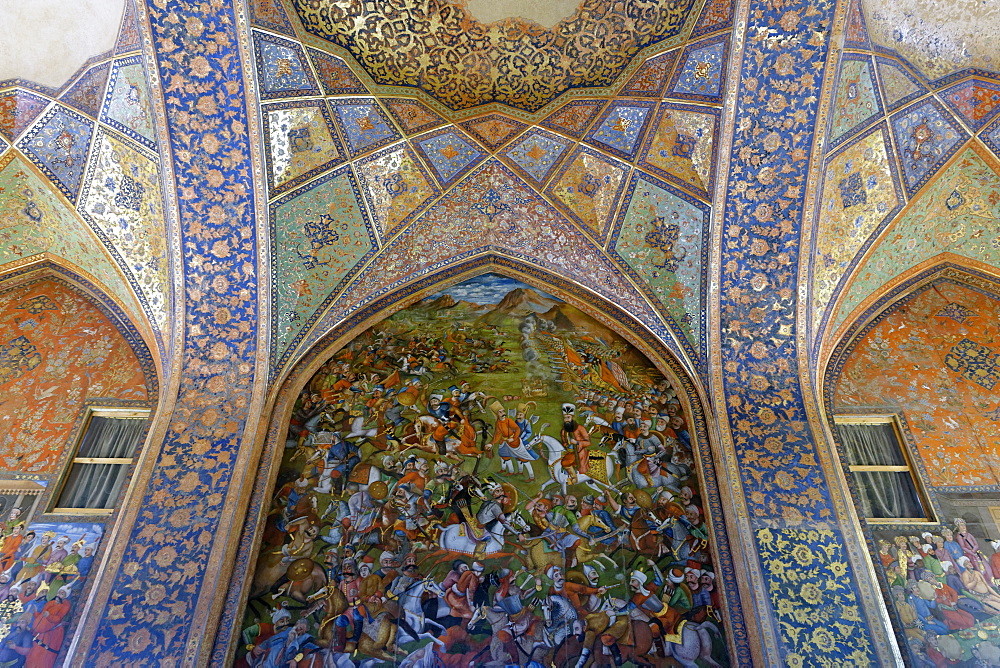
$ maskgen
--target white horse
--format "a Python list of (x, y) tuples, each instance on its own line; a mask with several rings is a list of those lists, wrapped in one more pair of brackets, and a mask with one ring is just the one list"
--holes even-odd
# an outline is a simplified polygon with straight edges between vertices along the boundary
[[(544, 456), (550, 473), (551, 479), (542, 484), (541, 491), (553, 484), (560, 484), (563, 495), (567, 493), (569, 475), (563, 467), (561, 461), (565, 451), (563, 444), (556, 438), (546, 435), (540, 435), (532, 444), (540, 443), (543, 447)], [(604, 483), (586, 474), (578, 473), (576, 477), (576, 482), (586, 484), (600, 494), (608, 487)], [(608, 457), (605, 457), (606, 474), (609, 481), (613, 471), (613, 465)]]
[[(424, 633), (428, 626), (435, 627), (438, 633), (444, 633), (445, 627), (426, 615), (422, 599), (425, 592), (443, 596), (443, 592), (438, 584), (428, 578), (424, 578), (411, 584), (398, 594), (399, 604), (404, 613), (406, 621), (418, 634), (420, 638), (430, 638), (444, 646), (432, 633)], [(400, 626), (397, 636), (397, 644), (409, 642), (418, 638), (413, 638)]]
[[(504, 547), (506, 530), (503, 522), (497, 522), (495, 530), (491, 531), (484, 528), (483, 540), (476, 540), (468, 535), (468, 529), (465, 523), (460, 523), (446, 526), (441, 529), (439, 540), (440, 547), (445, 550), (459, 553), (479, 556), (492, 554), (502, 551)], [(528, 532), (528, 526), (518, 514), (512, 514), (505, 519), (518, 532), (524, 533)], [(484, 547), (477, 549), (479, 543), (485, 543)]]

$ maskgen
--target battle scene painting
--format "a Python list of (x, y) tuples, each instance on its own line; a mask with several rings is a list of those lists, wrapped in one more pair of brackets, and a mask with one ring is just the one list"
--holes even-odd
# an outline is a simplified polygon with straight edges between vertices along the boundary
[(716, 578), (688, 421), (675, 390), (650, 361), (610, 329), (562, 300), (507, 277), (487, 273), (432, 295), (380, 322), (332, 355), (300, 392), (289, 423), (276, 485), (246, 605), (237, 667), (512, 666), (729, 666)]

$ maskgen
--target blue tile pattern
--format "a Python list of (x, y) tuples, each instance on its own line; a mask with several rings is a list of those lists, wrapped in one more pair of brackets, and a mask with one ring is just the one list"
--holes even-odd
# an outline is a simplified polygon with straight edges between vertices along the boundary
[(940, 166), (958, 150), (967, 136), (965, 132), (940, 104), (933, 100), (926, 100), (893, 116), (891, 121), (903, 174), (904, 185), (910, 196), (924, 185)]
[(334, 111), (334, 118), (352, 158), (398, 140), (402, 138), (393, 126), (385, 113), (370, 99), (340, 99), (330, 101)]
[(548, 179), (566, 153), (573, 144), (567, 139), (540, 129), (535, 129), (502, 152), (501, 156), (508, 165), (524, 178), (540, 188)]
[(465, 137), (456, 129), (445, 128), (427, 136), (419, 138), (414, 142), (415, 148), (430, 165), (444, 188), (450, 186), (488, 155), (476, 146), (471, 140)]
[(629, 102), (615, 102), (607, 109), (586, 138), (587, 143), (607, 151), (627, 160), (634, 159), (643, 136), (654, 113), (656, 102), (627, 101)]
[(71, 201), (75, 202), (78, 194), (94, 129), (94, 122), (78, 113), (58, 105), (44, 115), (18, 143), (18, 147), (27, 155), (54, 181), (57, 186)]

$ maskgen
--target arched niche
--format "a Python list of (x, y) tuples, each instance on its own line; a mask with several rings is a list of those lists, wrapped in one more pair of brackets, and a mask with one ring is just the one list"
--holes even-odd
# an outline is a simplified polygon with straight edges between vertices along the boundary
[[(0, 431), (0, 595), (6, 602), (14, 591), (24, 607), (53, 620), (49, 627), (30, 623), (28, 627), (38, 632), (31, 636), (28, 664), (65, 659), (107, 551), (108, 537), (128, 500), (127, 489), (138, 467), (134, 464), (119, 470), (105, 506), (58, 508), (60, 491), (77, 465), (94, 466), (77, 457), (100, 456), (100, 450), (82, 454), (78, 449), (93, 415), (127, 416), (140, 422), (132, 433), (136, 446), (115, 455), (123, 460), (139, 461), (143, 438), (148, 433), (149, 417), (158, 402), (160, 386), (152, 356), (140, 333), (117, 303), (84, 277), (58, 264), (45, 262), (5, 274), (0, 282), (0, 383), (3, 406)], [(22, 632), (5, 625), (3, 635)]]
[[(601, 585), (604, 579), (611, 578), (608, 583), (618, 588), (614, 596), (629, 600), (636, 592), (630, 586), (630, 578), (637, 567), (646, 570), (645, 577), (651, 582), (656, 577), (653, 570), (644, 560), (648, 557), (659, 557), (658, 567), (666, 580), (669, 580), (671, 567), (680, 569), (672, 575), (683, 578), (687, 576), (685, 569), (695, 570), (696, 557), (712, 564), (696, 570), (712, 572), (704, 578), (712, 580), (714, 575), (714, 595), (717, 598), (709, 613), (703, 608), (687, 616), (693, 619), (681, 619), (682, 614), (674, 621), (684, 623), (681, 633), (685, 624), (689, 635), (698, 633), (699, 623), (703, 624), (703, 630), (714, 628), (726, 629), (718, 636), (699, 636), (704, 641), (707, 652), (712, 642), (718, 656), (724, 662), (728, 660), (727, 652), (736, 655), (736, 651), (745, 651), (741, 612), (739, 610), (739, 597), (721, 509), (721, 503), (710, 450), (707, 422), (698, 387), (691, 381), (691, 378), (665, 348), (627, 316), (612, 305), (596, 300), (579, 287), (548, 275), (540, 275), (535, 269), (503, 258), (491, 258), (480, 262), (472, 262), (437, 275), (386, 296), (356, 313), (350, 320), (331, 332), (295, 368), (284, 383), (275, 404), (275, 411), (263, 453), (254, 493), (250, 501), (250, 511), (246, 524), (239, 554), (236, 556), (236, 574), (221, 624), (222, 633), (239, 633), (237, 643), (245, 648), (247, 645), (261, 645), (273, 628), (266, 626), (275, 610), (260, 607), (267, 598), (277, 593), (271, 601), (287, 600), (291, 586), (282, 579), (287, 578), (287, 565), (291, 564), (290, 554), (285, 554), (287, 565), (282, 565), (266, 554), (275, 550), (294, 551), (301, 548), (301, 542), (290, 548), (291, 541), (275, 534), (273, 498), (282, 497), (288, 489), (294, 489), (296, 480), (302, 477), (289, 467), (290, 462), (302, 461), (302, 456), (290, 459), (296, 449), (303, 448), (312, 451), (310, 455), (304, 451), (305, 462), (325, 455), (315, 455), (320, 451), (315, 442), (317, 437), (306, 435), (300, 444), (298, 431), (292, 443), (287, 443), (289, 421), (297, 409), (301, 417), (303, 405), (298, 401), (303, 389), (310, 390), (310, 385), (316, 385), (317, 373), (325, 374), (333, 365), (343, 365), (343, 360), (338, 361), (338, 354), (343, 355), (359, 346), (358, 342), (368, 340), (368, 343), (361, 346), (371, 345), (373, 332), (387, 331), (385, 328), (395, 329), (401, 321), (417, 316), (424, 327), (436, 327), (435, 322), (444, 322), (447, 318), (430, 317), (428, 308), (454, 308), (463, 311), (462, 321), (466, 321), (473, 338), (493, 338), (503, 335), (506, 348), (515, 343), (511, 352), (491, 353), (488, 361), (485, 349), (477, 351), (476, 362), (473, 362), (467, 346), (462, 349), (457, 359), (450, 352), (448, 364), (455, 364), (458, 375), (456, 381), (466, 380), (476, 386), (467, 389), (484, 391), (488, 396), (479, 399), (485, 410), (474, 409), (475, 417), (469, 420), (473, 433), (488, 425), (488, 441), (492, 443), (497, 418), (489, 413), (498, 407), (493, 403), (499, 399), (505, 412), (509, 408), (515, 421), (518, 418), (518, 405), (534, 401), (535, 405), (530, 410), (540, 416), (533, 425), (533, 432), (548, 422), (547, 434), (555, 439), (557, 445), (561, 440), (559, 422), (562, 399), (579, 399), (582, 403), (588, 398), (583, 395), (570, 397), (572, 382), (549, 384), (548, 396), (527, 397), (528, 385), (512, 385), (511, 388), (497, 382), (502, 377), (494, 372), (492, 375), (494, 387), (480, 385), (475, 376), (490, 377), (490, 374), (474, 374), (471, 370), (473, 363), (481, 363), (487, 366), (498, 364), (498, 355), (510, 358), (521, 353), (518, 347), (521, 336), (513, 337), (517, 323), (509, 315), (503, 318), (496, 315), (488, 316), (487, 313), (491, 309), (483, 307), (481, 310), (463, 303), (447, 306), (447, 303), (455, 298), (441, 295), (458, 294), (468, 289), (469, 281), (489, 284), (509, 284), (512, 290), (519, 290), (509, 301), (536, 300), (537, 309), (545, 305), (549, 318), (565, 317), (565, 312), (572, 312), (577, 324), (574, 327), (588, 323), (587, 327), (599, 329), (606, 341), (613, 340), (622, 349), (628, 348), (630, 359), (644, 357), (646, 372), (663, 381), (677, 393), (673, 408), (678, 408), (686, 420), (692, 442), (690, 478), (684, 478), (685, 483), (697, 480), (700, 489), (683, 491), (679, 488), (692, 486), (690, 484), (678, 484), (678, 481), (666, 481), (665, 487), (676, 486), (676, 501), (682, 498), (680, 495), (694, 491), (700, 497), (701, 517), (706, 521), (706, 546), (699, 546), (700, 553), (689, 559), (681, 559), (675, 564), (656, 547), (648, 555), (631, 552), (628, 559), (622, 557), (629, 552), (626, 548), (614, 552), (614, 556), (603, 567), (607, 570), (597, 572)], [(440, 534), (434, 532), (459, 532), (457, 523), (450, 523), (459, 516), (444, 517), (449, 510), (441, 505), (427, 511), (441, 515), (426, 526), (419, 523), (399, 529), (406, 533), (408, 544), (424, 543), (418, 556), (420, 575), (432, 575), (439, 583), (445, 581), (453, 559), (465, 558), (468, 566), (481, 562), (488, 577), (486, 582), (494, 582), (489, 590), (492, 597), (500, 585), (496, 580), (502, 573), (500, 569), (508, 566), (500, 566), (502, 553), (502, 563), (509, 563), (512, 570), (516, 566), (526, 586), (521, 603), (534, 616), (534, 577), (538, 575), (543, 582), (543, 589), (548, 592), (550, 578), (546, 575), (546, 568), (533, 559), (544, 553), (538, 551), (532, 556), (520, 553), (524, 546), (514, 547), (508, 540), (495, 558), (476, 554), (474, 549), (467, 555), (462, 550), (442, 550)], [(477, 479), (494, 478), (505, 486), (508, 483), (517, 488), (520, 501), (518, 509), (523, 517), (529, 517), (524, 509), (527, 500), (535, 496), (540, 485), (552, 476), (552, 468), (546, 464), (551, 460), (561, 464), (562, 458), (551, 458), (543, 453), (546, 447), (536, 442), (532, 447), (539, 459), (532, 464), (535, 483), (527, 483), (528, 472), (519, 466), (515, 452), (510, 464), (503, 464), (498, 454), (500, 444), (492, 445), (492, 458), (480, 439), (473, 445), (484, 452), (479, 456), (462, 437), (465, 426), (462, 420), (452, 425), (453, 433), (450, 437), (444, 432), (444, 449), (448, 454), (440, 455), (441, 442), (435, 442), (433, 447), (417, 444), (409, 451), (418, 452), (417, 458), (426, 460), (433, 478), (435, 464), (439, 462), (457, 463), (459, 466), (464, 466), (466, 475), (475, 471)], [(305, 565), (317, 577), (316, 584), (324, 577), (322, 561), (327, 553), (318, 549), (319, 541), (333, 539), (332, 528), (335, 533), (338, 529), (320, 517), (318, 535), (312, 539), (313, 546), (302, 553), (309, 553), (312, 563), (299, 561), (299, 568), (305, 569)], [(335, 474), (326, 481), (321, 471), (307, 487), (319, 498), (316, 507), (325, 506), (319, 514), (327, 514), (331, 506), (323, 492), (316, 492), (319, 488), (325, 491), (329, 486), (336, 490), (342, 484)], [(379, 418), (360, 416), (360, 423), (355, 425), (354, 420), (341, 421), (339, 428), (340, 436), (322, 435), (321, 440), (331, 440), (338, 450), (343, 447), (340, 438), (351, 432), (373, 428), (368, 422), (379, 423)], [(557, 353), (568, 363), (574, 355), (581, 367), (586, 367), (581, 344), (578, 341), (568, 344), (559, 335), (566, 335), (565, 331), (557, 331), (553, 339), (563, 342)], [(394, 442), (390, 442), (387, 451), (365, 444), (361, 453), (365, 464), (372, 464), (385, 471), (390, 467), (381, 464), (386, 455), (398, 449)], [(375, 496), (381, 496), (384, 490), (388, 499), (399, 486), (386, 475), (384, 481), (366, 478), (358, 484), (361, 490), (371, 484), (377, 485)], [(572, 485), (572, 478), (567, 482), (569, 492), (582, 502), (585, 495), (597, 496), (601, 483), (597, 483), (597, 489), (588, 489), (584, 482)], [(567, 565), (565, 554), (544, 558), (556, 560), (565, 572), (566, 566), (575, 580), (584, 577), (584, 573), (572, 560)], [(356, 553), (364, 552), (375, 561), (371, 570), (379, 570), (383, 550), (386, 546), (395, 550), (398, 546), (380, 544), (379, 548), (364, 548)], [(454, 331), (431, 336), (432, 340), (440, 339), (454, 353), (454, 346), (464, 335)], [(355, 630), (342, 614), (327, 612), (327, 626), (337, 624), (336, 618), (340, 618), (342, 627), (350, 629), (348, 641)], [(418, 409), (412, 412), (411, 419), (429, 412), (425, 401), (430, 401), (429, 393), (411, 404)], [(534, 530), (519, 529), (530, 552), (530, 546), (546, 540), (530, 535), (539, 533), (537, 526)], [(321, 645), (339, 646), (336, 627), (323, 633)], [(587, 657), (589, 666), (595, 659), (600, 663), (614, 661), (610, 649), (607, 652), (599, 647), (600, 656)], [(397, 384), (391, 370), (388, 374), (393, 397), (412, 385)], [(604, 460), (598, 465), (605, 468), (610, 462), (612, 470), (605, 469), (611, 483), (619, 482), (614, 462)], [(657, 493), (654, 486), (648, 489), (654, 494), (638, 493), (645, 505), (655, 506), (653, 498)], [(636, 481), (626, 481), (618, 486), (629, 485), (641, 488), (649, 483), (640, 472), (637, 486)], [(238, 661), (247, 650), (232, 647), (228, 659)], [(508, 371), (519, 374), (524, 365), (523, 357), (513, 363)], [(338, 555), (338, 562), (347, 554), (339, 543), (332, 547)], [(319, 637), (321, 621), (314, 623), (307, 631)], [(661, 509), (675, 499), (668, 491), (660, 504)], [(348, 527), (343, 535), (353, 536), (346, 540), (351, 544), (358, 534)], [(354, 486), (342, 497), (346, 503), (356, 494)], [(357, 394), (370, 394), (366, 402), (374, 397), (374, 389), (361, 389)], [(470, 505), (477, 515), (482, 510), (478, 499)], [(588, 545), (589, 554), (599, 554), (602, 548)], [(451, 385), (462, 385), (460, 382), (448, 382), (443, 387), (446, 396)], [(406, 425), (397, 430), (396, 436), (405, 438)], [(611, 366), (605, 366), (608, 377), (618, 373)], [(682, 504), (674, 503), (673, 511), (683, 513)], [(328, 398), (335, 401), (332, 388), (325, 389)], [(677, 521), (677, 535), (681, 537), (683, 522)], [(599, 436), (593, 436), (592, 445), (596, 453)], [(484, 637), (474, 638), (478, 652)], [(405, 382), (413, 377), (411, 374), (398, 374)], [(557, 663), (566, 663), (565, 652), (560, 654)], [(366, 640), (361, 641), (370, 652), (374, 646)], [(381, 481), (390, 483), (387, 490), (379, 489)], [(592, 643), (597, 638), (584, 634), (585, 641)], [(447, 644), (457, 639), (441, 634)], [(259, 618), (264, 626), (256, 626), (251, 622)], [(686, 640), (688, 649), (697, 641), (691, 639)], [(408, 644), (405, 648), (412, 652), (417, 644)], [(565, 665), (576, 665), (578, 655)], [(302, 490), (307, 490), (306, 482), (298, 481)], [(560, 485), (547, 485), (548, 493)], [(362, 479), (362, 476), (348, 474), (348, 478)], [(591, 337), (596, 347), (600, 337)], [(478, 658), (491, 662), (492, 658), (483, 659), (490, 651)], [(580, 404), (581, 423), (585, 412)], [(384, 431), (386, 422), (375, 429)], [(414, 439), (412, 434), (406, 444), (413, 444)], [(615, 504), (620, 505), (619, 496), (614, 496)], [(662, 653), (662, 642), (658, 641), (658, 651)], [(409, 404), (412, 397), (407, 397), (402, 403)], [(351, 565), (360, 570), (362, 562)], [(263, 551), (263, 559), (258, 560), (258, 553)], [(526, 312), (520, 314), (518, 318), (527, 318)], [(380, 378), (382, 386), (386, 384), (386, 378)], [(377, 476), (369, 467), (369, 476)], [(561, 311), (551, 309), (561, 304)], [(612, 394), (605, 385), (605, 395)], [(482, 458), (477, 470), (475, 461)], [(420, 476), (410, 475), (411, 482)], [(585, 330), (573, 329), (578, 335)], [(674, 640), (683, 640), (679, 633)], [(680, 644), (667, 642), (668, 647)], [(370, 438), (378, 439), (381, 435), (372, 435)], [(490, 607), (498, 604), (491, 599)], [(322, 428), (318, 433), (330, 432)], [(384, 341), (384, 335), (379, 335), (379, 340)], [(503, 301), (497, 295), (494, 301)], [(536, 610), (540, 620), (541, 609)], [(450, 530), (439, 527), (453, 526)], [(544, 314), (533, 316), (536, 320)], [(431, 361), (430, 367), (439, 363)], [(336, 391), (343, 392), (343, 385)], [(358, 437), (346, 437), (347, 441)], [(567, 459), (567, 467), (573, 464)], [(377, 499), (375, 506), (383, 502)], [(379, 611), (384, 610), (384, 601)], [(575, 646), (574, 652), (582, 649)], [(252, 611), (245, 617), (246, 610)], [(543, 408), (540, 402), (547, 402)], [(417, 462), (418, 469), (423, 462)], [(614, 510), (609, 503), (608, 510)], [(709, 614), (706, 619), (700, 615)], [(436, 500), (432, 491), (431, 499)], [(575, 546), (579, 554), (580, 546)], [(313, 585), (303, 585), (307, 589)], [(528, 601), (529, 593), (533, 601)], [(468, 610), (460, 610), (468, 615)], [(490, 331), (492, 335), (483, 334)]]
[[(996, 454), (1000, 400), (1000, 325), (1000, 283), (992, 274), (964, 263), (938, 260), (907, 273), (869, 301), (869, 308), (847, 327), (847, 335), (835, 345), (823, 381), (828, 424), (835, 434), (841, 461), (887, 609), (903, 652), (915, 666), (928, 661), (997, 663), (1000, 659), (1000, 586), (1000, 552), (994, 546), (1000, 537), (1000, 462)], [(861, 498), (865, 493), (836, 422), (874, 423), (889, 415), (895, 425), (899, 451), (926, 503), (926, 515), (919, 520), (870, 517)]]

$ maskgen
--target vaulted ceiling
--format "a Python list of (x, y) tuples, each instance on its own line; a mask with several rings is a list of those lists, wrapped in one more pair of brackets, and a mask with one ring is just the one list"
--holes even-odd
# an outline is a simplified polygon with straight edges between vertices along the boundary
[[(723, 157), (733, 5), (727, 0), (562, 3), (548, 7), (547, 25), (487, 14), (482, 3), (253, 0), (247, 41), (259, 94), (260, 155), (270, 228), (269, 251), (272, 290), (271, 373), (275, 379), (337, 323), (382, 293), (465, 259), (491, 254), (562, 276), (621, 306), (671, 346), (697, 373), (707, 373), (705, 317), (712, 203)], [(902, 273), (945, 252), (1000, 266), (997, 226), (1000, 89), (996, 43), (979, 2), (951, 0), (954, 12), (941, 12), (938, 3), (855, 0), (849, 5), (843, 53), (835, 66), (813, 230), (811, 334), (817, 342), (841, 331)], [(20, 79), (0, 82), (1, 259), (7, 270), (43, 252), (83, 268), (157, 339), (170, 327), (170, 296), (180, 258), (169, 247), (168, 205), (174, 185), (165, 183), (156, 96), (170, 93), (170, 83), (153, 80), (142, 53), (135, 9), (128, 2), (115, 48), (92, 59), (58, 89)], [(754, 82), (756, 94), (780, 111), (784, 93), (801, 84), (779, 60), (768, 81)], [(754, 213), (761, 225), (778, 225), (778, 212), (764, 208)], [(205, 94), (198, 110), (211, 116), (216, 100)], [(764, 170), (757, 177), (763, 185), (782, 177)], [(780, 126), (762, 144), (780, 140)]]

